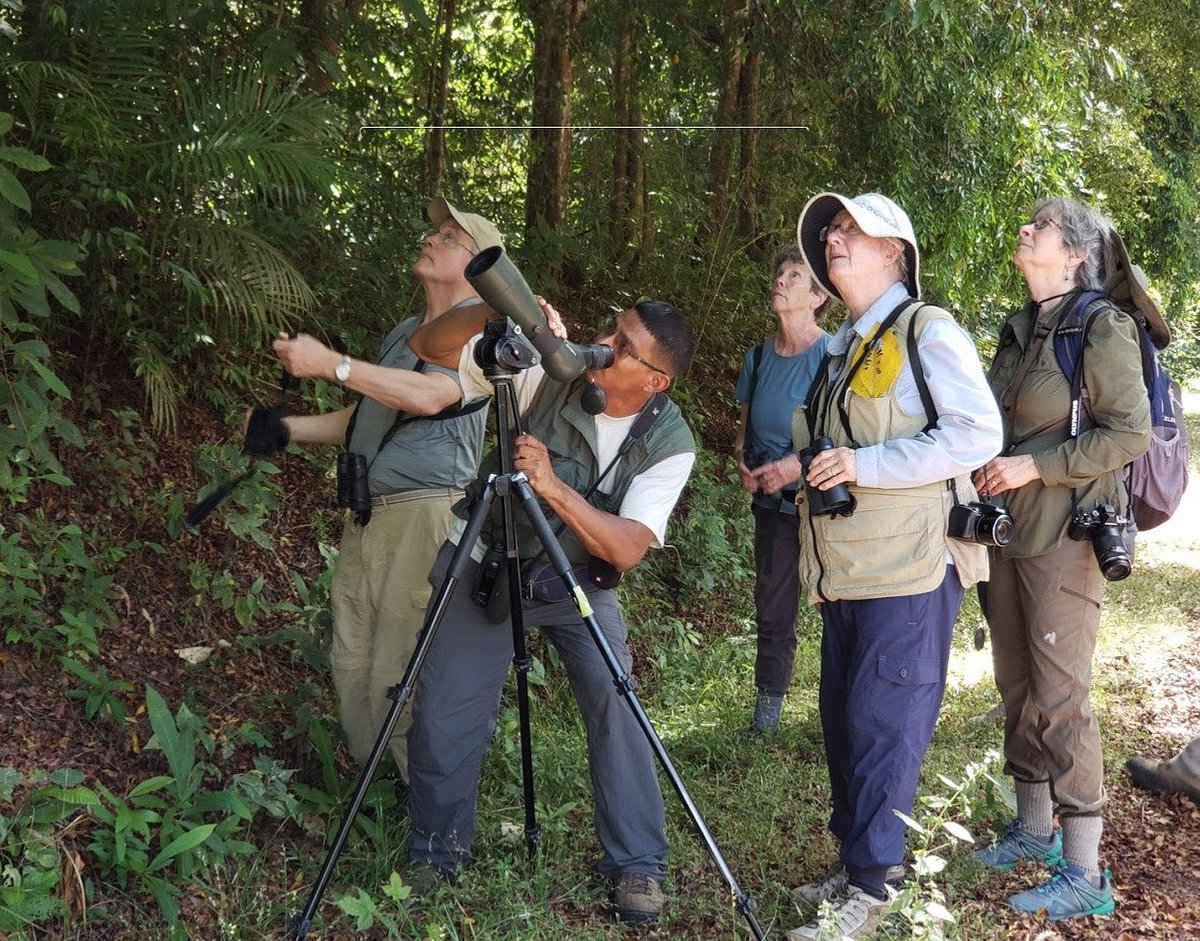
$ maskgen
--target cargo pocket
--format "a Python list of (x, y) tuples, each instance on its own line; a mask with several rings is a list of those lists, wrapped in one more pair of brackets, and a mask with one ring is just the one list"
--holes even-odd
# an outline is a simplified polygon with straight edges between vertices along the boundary
[(885, 727), (905, 730), (918, 714), (924, 714), (938, 695), (941, 677), (940, 662), (933, 659), (880, 657), (877, 661), (876, 677), (871, 691), (870, 702), (871, 713), (875, 720)]

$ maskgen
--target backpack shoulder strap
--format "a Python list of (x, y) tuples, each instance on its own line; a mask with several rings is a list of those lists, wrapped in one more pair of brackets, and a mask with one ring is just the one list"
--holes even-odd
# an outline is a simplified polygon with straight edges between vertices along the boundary
[(927, 304), (923, 304), (913, 314), (910, 319), (907, 334), (907, 348), (910, 364), (927, 420), (923, 432), (927, 433), (937, 425), (938, 416), (921, 362), (917, 340), (916, 327), (917, 317)]

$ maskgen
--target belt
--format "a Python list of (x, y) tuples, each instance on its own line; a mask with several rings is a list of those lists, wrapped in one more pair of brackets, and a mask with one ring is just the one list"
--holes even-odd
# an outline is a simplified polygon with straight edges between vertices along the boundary
[(404, 503), (419, 499), (447, 496), (453, 499), (458, 499), (463, 495), (463, 491), (453, 487), (441, 487), (437, 488), (404, 488), (385, 494), (376, 495), (371, 497), (371, 508), (376, 508)]

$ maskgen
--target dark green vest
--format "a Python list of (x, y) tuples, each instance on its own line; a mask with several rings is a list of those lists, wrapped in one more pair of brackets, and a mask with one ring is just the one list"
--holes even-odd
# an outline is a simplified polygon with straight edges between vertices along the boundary
[[(524, 430), (547, 446), (556, 475), (579, 493), (585, 494), (605, 469), (598, 465), (595, 420), (579, 405), (585, 379), (580, 378), (571, 383), (561, 383), (546, 377), (539, 387), (524, 418)], [(613, 482), (612, 493), (593, 492), (587, 499), (590, 504), (603, 511), (616, 515), (633, 479), (664, 458), (696, 450), (694, 439), (676, 404), (669, 400), (649, 431), (634, 443), (609, 475)], [(562, 524), (545, 503), (539, 499), (539, 504), (559, 538), (568, 559), (575, 565), (586, 561), (589, 554), (569, 528)], [(493, 450), (482, 461), (478, 480), (468, 489), (468, 499), (460, 502), (455, 511), (464, 518), (469, 514), (469, 507), (491, 474), (499, 472), (499, 451)], [(516, 516), (519, 552), (522, 559), (533, 559), (541, 553), (542, 545), (522, 510)], [(492, 506), (490, 522), (484, 525), (483, 538), (486, 543), (503, 535), (503, 524), (500, 504)]]

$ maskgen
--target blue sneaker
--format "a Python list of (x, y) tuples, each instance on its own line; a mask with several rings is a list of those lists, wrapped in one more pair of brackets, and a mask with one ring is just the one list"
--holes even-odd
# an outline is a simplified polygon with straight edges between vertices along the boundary
[(1056, 867), (1054, 874), (1045, 884), (1010, 897), (1007, 904), (1019, 912), (1042, 915), (1053, 921), (1070, 918), (1094, 915), (1111, 915), (1115, 909), (1110, 874), (1107, 870), (1102, 874), (1100, 888), (1092, 886), (1081, 867), (1064, 862)]
[(989, 847), (978, 851), (974, 854), (977, 861), (988, 867), (1001, 871), (1011, 870), (1020, 860), (1031, 860), (1044, 863), (1052, 867), (1058, 865), (1062, 858), (1062, 830), (1056, 828), (1048, 842), (1024, 829), (1019, 820), (1014, 820), (1009, 825), (1002, 837)]

